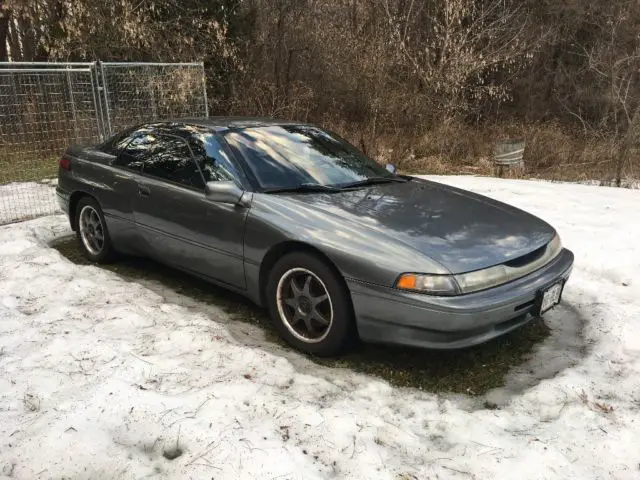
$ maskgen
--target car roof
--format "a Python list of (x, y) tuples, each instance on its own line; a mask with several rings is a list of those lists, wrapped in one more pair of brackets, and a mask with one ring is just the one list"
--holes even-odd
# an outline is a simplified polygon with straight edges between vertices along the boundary
[(313, 127), (312, 125), (300, 122), (281, 120), (271, 118), (251, 117), (247, 117), (217, 116), (208, 118), (186, 118), (159, 120), (139, 124), (129, 129), (137, 131), (146, 130), (153, 132), (187, 137), (198, 131), (223, 132), (250, 128), (272, 126), (302, 126)]
[(291, 121), (262, 117), (221, 116), (216, 116), (207, 118), (184, 118), (171, 120), (161, 123), (169, 123), (199, 126), (218, 131), (256, 127), (291, 125), (298, 125), (302, 126), (308, 124), (300, 122)]

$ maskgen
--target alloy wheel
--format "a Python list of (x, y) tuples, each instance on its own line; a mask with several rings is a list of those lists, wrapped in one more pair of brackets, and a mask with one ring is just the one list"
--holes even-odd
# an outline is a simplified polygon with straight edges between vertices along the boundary
[(95, 208), (90, 205), (85, 205), (80, 212), (79, 223), (80, 236), (83, 244), (91, 255), (99, 255), (104, 247), (105, 241), (105, 230), (99, 215)]
[(314, 343), (321, 342), (328, 334), (333, 322), (333, 306), (326, 286), (318, 276), (309, 270), (302, 268), (293, 268), (284, 273), (278, 282), (277, 291), (277, 305), (279, 314), (282, 321), (291, 334), (300, 340), (307, 343)]

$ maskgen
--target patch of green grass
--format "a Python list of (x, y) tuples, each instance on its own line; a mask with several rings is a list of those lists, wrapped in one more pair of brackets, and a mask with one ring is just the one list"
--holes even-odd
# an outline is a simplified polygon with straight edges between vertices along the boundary
[(24, 182), (33, 181), (38, 182), (47, 179), (56, 178), (58, 171), (58, 159), (54, 157), (44, 158), (37, 158), (17, 161), (10, 156), (0, 156), (0, 185), (16, 182)]
[[(482, 345), (464, 350), (448, 351), (424, 350), (400, 347), (360, 344), (349, 353), (337, 358), (310, 358), (317, 363), (330, 368), (343, 368), (368, 374), (383, 379), (396, 386), (417, 388), (425, 391), (481, 395), (493, 388), (503, 386), (505, 376), (512, 367), (522, 363), (535, 346), (549, 335), (549, 330), (541, 319), (536, 319), (523, 327)], [(129, 280), (154, 280), (179, 293), (204, 303), (213, 304), (223, 309), (235, 320), (258, 325), (264, 329), (269, 341), (282, 345), (283, 343), (276, 334), (265, 311), (243, 297), (148, 259), (126, 257), (113, 264), (101, 266)], [(83, 265), (89, 263), (81, 253), (74, 239), (65, 239), (52, 245), (67, 258), (75, 263)]]
[(473, 395), (481, 395), (494, 388), (503, 386), (505, 376), (512, 367), (522, 364), (535, 345), (545, 339), (550, 333), (548, 328), (541, 319), (536, 319), (519, 329), (482, 345), (462, 350), (426, 350), (392, 346), (366, 345), (339, 359), (317, 359), (318, 363), (334, 367), (343, 367), (382, 378), (395, 386), (412, 387), (431, 392), (462, 393)]

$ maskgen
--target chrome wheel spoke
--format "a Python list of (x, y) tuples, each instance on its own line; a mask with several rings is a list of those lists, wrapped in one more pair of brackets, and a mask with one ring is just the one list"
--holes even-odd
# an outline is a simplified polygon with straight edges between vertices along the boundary
[(310, 288), (312, 277), (311, 275), (308, 275), (305, 280), (304, 285), (302, 291), (302, 293), (308, 297), (310, 297)]
[(314, 309), (310, 316), (310, 317), (318, 323), (324, 326), (328, 326), (331, 322), (321, 314), (321, 313)]
[(291, 290), (295, 298), (298, 298), (303, 292), (303, 290), (298, 287), (294, 278), (292, 278), (290, 282)]
[(284, 303), (290, 307), (294, 309), (297, 309), (298, 305), (298, 300), (297, 302), (296, 298), (292, 297), (293, 298), (288, 298), (284, 299)]
[(310, 316), (306, 316), (304, 319), (304, 323), (306, 327), (308, 332), (312, 334), (316, 333), (317, 331), (312, 322), (312, 320)]
[(328, 296), (325, 292), (325, 294), (319, 295), (320, 296), (311, 297), (311, 301), (313, 306), (315, 307), (321, 303), (328, 299)]
[[(299, 313), (297, 310), (296, 310), (292, 317), (291, 321), (291, 325), (295, 325), (300, 322), (303, 318)], [(305, 322), (306, 324), (306, 319)]]

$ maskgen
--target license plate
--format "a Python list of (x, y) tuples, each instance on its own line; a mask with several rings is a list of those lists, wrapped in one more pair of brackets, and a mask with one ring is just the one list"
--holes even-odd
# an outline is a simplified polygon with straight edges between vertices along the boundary
[(540, 305), (540, 315), (544, 314), (544, 313), (552, 308), (560, 302), (563, 286), (563, 282), (558, 282), (548, 288), (542, 292), (542, 299)]

